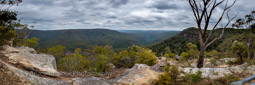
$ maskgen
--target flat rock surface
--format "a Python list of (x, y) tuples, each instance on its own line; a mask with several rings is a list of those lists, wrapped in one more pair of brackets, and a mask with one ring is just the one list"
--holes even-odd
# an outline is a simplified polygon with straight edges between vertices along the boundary
[(180, 68), (180, 70), (184, 71), (186, 73), (191, 73), (189, 72), (194, 73), (195, 73), (199, 71), (203, 72), (202, 73), (202, 77), (204, 78), (207, 77), (213, 79), (219, 78), (220, 77), (224, 77), (225, 75), (223, 74), (232, 74), (232, 72), (227, 68), (200, 68), (202, 69), (196, 68)]
[(76, 78), (70, 79), (73, 81), (73, 85), (113, 85), (113, 84), (106, 80), (101, 78), (93, 77), (91, 78)]
[(9, 63), (16, 64), (14, 65), (19, 65), (27, 69), (40, 73), (50, 76), (60, 76), (60, 74), (61, 73), (57, 72), (56, 66), (56, 62), (54, 57), (50, 55), (42, 54), (35, 54), (37, 53), (33, 50), (35, 49), (24, 47), (18, 47), (16, 48), (8, 46), (3, 46), (4, 50), (0, 52), (1, 53), (8, 59)]
[(37, 75), (34, 74), (37, 74), (32, 72), (26, 71), (25, 71), (16, 67), (13, 66), (6, 63), (1, 60), (0, 61), (0, 85), (69, 85), (69, 82), (63, 81), (59, 79), (55, 79), (43, 77), (41, 77)]
[(122, 76), (120, 76), (120, 77), (113, 80), (113, 82), (122, 84), (135, 85), (140, 85), (149, 84), (155, 79), (157, 79), (160, 74), (160, 73), (155, 71), (150, 68), (150, 66), (143, 64), (136, 64), (133, 68), (129, 69), (129, 71)]

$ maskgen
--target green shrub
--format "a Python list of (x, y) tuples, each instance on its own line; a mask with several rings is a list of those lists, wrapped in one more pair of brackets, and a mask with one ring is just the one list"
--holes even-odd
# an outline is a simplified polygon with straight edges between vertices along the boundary
[(66, 47), (61, 45), (57, 45), (48, 49), (47, 53), (52, 55), (57, 58), (62, 57), (64, 55), (64, 51)]
[(24, 44), (24, 46), (29, 46), (27, 47), (36, 48), (34, 47), (38, 46), (39, 42), (38, 44), (39, 39), (35, 37), (34, 37), (30, 39), (27, 39)]
[(204, 56), (211, 58), (220, 59), (221, 57), (219, 52), (215, 50), (213, 50), (204, 54), (206, 55)]
[(171, 53), (173, 52), (167, 47), (165, 50), (164, 56), (168, 58), (174, 58), (176, 54), (175, 53)]
[(182, 62), (188, 60), (190, 56), (188, 52), (182, 52), (181, 56), (183, 57), (181, 57), (179, 62)]
[(90, 62), (90, 61), (87, 60), (86, 57), (80, 54), (81, 50), (80, 48), (77, 48), (74, 53), (68, 56), (66, 56), (60, 59), (58, 63), (58, 66), (60, 70), (71, 72), (78, 71), (82, 72), (82, 71), (86, 70)]
[(239, 77), (232, 75), (225, 75), (225, 77), (222, 77), (214, 80), (214, 82), (217, 82), (222, 84), (223, 85), (230, 85), (230, 83), (236, 81), (240, 80)]
[(199, 51), (197, 47), (198, 46), (192, 43), (187, 43), (187, 47), (188, 49), (187, 53), (188, 53), (190, 58), (197, 58), (199, 55)]
[(157, 80), (154, 80), (154, 84), (157, 85), (174, 85), (178, 84), (178, 83), (177, 79), (180, 73), (178, 70), (179, 68), (176, 66), (170, 66), (172, 67), (167, 66), (166, 68), (165, 66), (165, 73), (160, 75)]
[(191, 73), (191, 70), (190, 73), (186, 74), (183, 78), (183, 82), (184, 82), (189, 85), (195, 84), (196, 83), (202, 80), (202, 72), (200, 71), (196, 72), (195, 74)]
[(118, 54), (118, 55), (114, 57), (113, 62), (114, 65), (119, 68), (123, 67), (126, 68), (132, 68), (130, 67), (134, 66), (135, 62), (135, 57), (134, 56), (130, 56), (128, 51), (126, 50), (122, 51)]
[(147, 64), (147, 65), (151, 66), (157, 63), (157, 59), (155, 55), (155, 53), (154, 53), (150, 50), (149, 49), (141, 48), (137, 55), (138, 56), (137, 59), (137, 63), (143, 64)]
[(217, 65), (217, 60), (213, 58), (209, 60), (211, 61), (210, 62), (213, 66), (217, 66), (218, 64)]
[(137, 63), (143, 64), (147, 64), (147, 65), (151, 66), (157, 63), (157, 56), (156, 58), (155, 53), (148, 49), (143, 48), (138, 46), (133, 46), (128, 50), (130, 51), (125, 50), (120, 52), (117, 56), (115, 56), (113, 60), (113, 64), (119, 68), (124, 67), (122, 68), (127, 68), (128, 66), (128, 68), (132, 67)]
[(0, 10), (0, 46), (7, 44), (13, 44), (8, 42), (12, 40), (15, 38), (16, 34), (16, 32), (14, 31), (17, 26), (18, 28), (18, 23), (19, 25), (17, 18), (17, 14), (18, 13), (14, 12), (7, 10)]
[(108, 72), (111, 68), (110, 64), (109, 66), (110, 60), (111, 59), (107, 56), (103, 55), (98, 55), (100, 56), (96, 56), (96, 60), (94, 64), (94, 66), (90, 66), (90, 70), (93, 72)]

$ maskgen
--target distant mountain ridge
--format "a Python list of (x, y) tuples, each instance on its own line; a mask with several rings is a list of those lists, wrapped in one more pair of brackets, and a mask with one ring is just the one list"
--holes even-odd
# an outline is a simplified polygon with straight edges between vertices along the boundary
[(68, 49), (73, 50), (76, 48), (88, 49), (92, 48), (97, 45), (102, 46), (109, 45), (118, 50), (126, 48), (133, 45), (145, 46), (167, 38), (178, 33), (165, 31), (165, 32), (158, 33), (155, 31), (156, 32), (145, 33), (145, 34), (140, 32), (138, 33), (134, 33), (120, 32), (115, 30), (103, 29), (68, 29), (66, 30), (33, 30), (30, 34), (29, 38), (34, 37), (36, 37), (40, 39), (38, 48), (48, 48), (57, 45), (62, 45), (67, 47)]
[[(150, 48), (155, 52), (159, 54), (164, 52), (165, 48), (168, 47), (174, 52), (180, 54), (182, 52), (188, 51), (187, 50), (187, 43), (191, 42), (192, 43), (197, 45), (199, 49), (198, 34), (198, 29), (196, 28), (188, 28), (184, 30), (177, 35), (171, 37), (167, 39), (150, 46), (148, 47)], [(219, 44), (223, 42), (223, 40), (231, 37), (235, 35), (239, 35), (244, 33), (246, 29), (240, 29), (226, 28), (224, 34), (222, 38), (218, 40), (208, 47), (208, 50), (215, 49), (216, 49)], [(218, 37), (222, 30), (223, 29), (215, 29), (215, 30), (212, 35), (213, 38), (211, 38), (210, 41), (214, 38), (217, 37)], [(251, 32), (255, 33), (255, 29), (252, 29)], [(210, 32), (209, 30), (208, 34)]]

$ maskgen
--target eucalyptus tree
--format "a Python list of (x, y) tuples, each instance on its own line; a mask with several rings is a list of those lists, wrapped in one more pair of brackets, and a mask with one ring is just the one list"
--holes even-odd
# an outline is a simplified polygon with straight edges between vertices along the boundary
[[(193, 12), (194, 17), (197, 25), (199, 38), (200, 48), (200, 54), (199, 59), (197, 63), (197, 67), (200, 68), (204, 67), (203, 66), (204, 57), (204, 53), (208, 46), (209, 46), (217, 40), (218, 40), (223, 37), (224, 31), (224, 30), (229, 24), (236, 16), (232, 18), (229, 17), (229, 12), (231, 7), (235, 4), (236, 0), (229, 5), (228, 2), (229, 4), (228, 0), (188, 0), (191, 8)], [(214, 31), (222, 21), (224, 15), (227, 15), (228, 21), (224, 27), (223, 25), (222, 31), (218, 37), (214, 38), (213, 39), (212, 34)], [(215, 8), (221, 8), (222, 4), (223, 5), (223, 9), (222, 13), (221, 13), (219, 18), (217, 19), (215, 24), (211, 24), (212, 16), (216, 14), (215, 10), (217, 9)], [(209, 26), (212, 26), (212, 29), (209, 31)], [(207, 33), (209, 32), (209, 34)]]

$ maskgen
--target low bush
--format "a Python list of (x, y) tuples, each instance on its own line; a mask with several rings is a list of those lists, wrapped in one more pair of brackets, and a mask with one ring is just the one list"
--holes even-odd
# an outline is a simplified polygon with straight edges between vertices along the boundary
[(185, 75), (183, 78), (183, 81), (187, 83), (189, 85), (196, 83), (202, 80), (202, 73), (203, 72), (199, 71), (194, 74), (191, 73), (191, 70), (190, 73)]
[(125, 50), (120, 52), (117, 56), (114, 57), (113, 62), (114, 65), (119, 68), (128, 68), (132, 67), (137, 63), (142, 64), (146, 64), (150, 66), (151, 66), (157, 63), (157, 56), (156, 58), (155, 53), (148, 49), (142, 48), (137, 46), (133, 46), (128, 50), (130, 51)]
[(230, 83), (236, 81), (240, 80), (239, 77), (232, 75), (225, 75), (225, 77), (222, 77), (214, 80), (214, 82), (219, 83), (221, 85), (230, 85)]
[(157, 80), (154, 81), (154, 84), (157, 85), (175, 85), (179, 82), (177, 80), (180, 73), (178, 70), (179, 68), (176, 66), (170, 66), (172, 67), (168, 66), (166, 67), (165, 68), (165, 73), (159, 76)]

